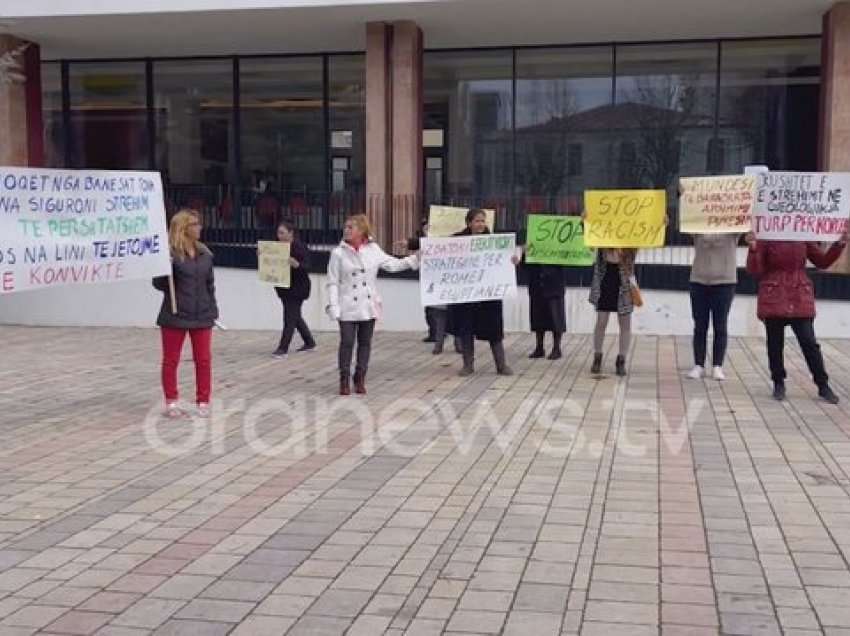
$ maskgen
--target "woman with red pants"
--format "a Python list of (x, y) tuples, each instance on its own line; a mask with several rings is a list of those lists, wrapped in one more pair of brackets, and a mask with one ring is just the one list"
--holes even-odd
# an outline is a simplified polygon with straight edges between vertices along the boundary
[(187, 333), (191, 339), (196, 379), (196, 396), (197, 412), (200, 417), (210, 417), (211, 369), (211, 332), (218, 313), (215, 295), (212, 252), (200, 242), (201, 224), (199, 215), (193, 210), (181, 210), (171, 220), (169, 230), (169, 244), (172, 262), (172, 272), (176, 313), (172, 311), (172, 304), (168, 276), (157, 277), (153, 281), (154, 287), (165, 293), (157, 321), (160, 327), (163, 351), (161, 373), (162, 384), (166, 402), (166, 415), (171, 418), (179, 418), (187, 415), (178, 405), (177, 371), (184, 341)]
[(805, 360), (822, 399), (832, 404), (837, 404), (839, 399), (829, 386), (822, 354), (814, 333), (815, 301), (812, 281), (806, 273), (806, 262), (810, 261), (820, 269), (827, 269), (838, 259), (847, 243), (847, 232), (825, 252), (815, 242), (771, 241), (758, 241), (752, 232), (745, 237), (749, 247), (747, 262), (747, 271), (758, 280), (757, 317), (765, 323), (770, 372), (774, 385), (773, 397), (778, 400), (785, 400), (784, 334), (786, 326), (791, 326), (802, 350)]

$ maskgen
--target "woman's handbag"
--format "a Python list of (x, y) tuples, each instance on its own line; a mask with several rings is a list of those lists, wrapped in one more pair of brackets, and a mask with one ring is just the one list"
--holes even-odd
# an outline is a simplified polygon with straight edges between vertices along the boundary
[(642, 307), (644, 303), (640, 289), (635, 278), (631, 276), (630, 281), (630, 290), (632, 301), (634, 307)]

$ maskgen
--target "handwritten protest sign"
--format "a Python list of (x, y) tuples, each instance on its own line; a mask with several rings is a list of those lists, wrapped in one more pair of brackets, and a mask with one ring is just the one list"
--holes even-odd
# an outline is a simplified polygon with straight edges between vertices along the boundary
[(695, 234), (712, 233), (745, 233), (750, 230), (752, 223), (752, 214), (755, 195), (756, 177), (752, 175), (748, 176), (733, 175), (689, 178), (681, 178), (679, 208), (680, 228), (682, 232)]
[(258, 241), (258, 275), (261, 282), (270, 283), (277, 287), (290, 288), (290, 243), (277, 241)]
[(161, 179), (156, 172), (54, 170), (14, 167), (0, 167), (0, 294), (67, 284), (89, 284), (147, 278), (169, 274), (171, 270)]
[(527, 227), (526, 262), (530, 264), (545, 264), (575, 266), (586, 266), (594, 263), (594, 252), (584, 245), (584, 230), (582, 220), (576, 217), (544, 215), (529, 215)]
[(836, 241), (850, 225), (850, 173), (763, 172), (756, 175), (757, 181), (753, 228), (758, 238), (764, 240), (816, 241)]
[[(443, 206), (438, 206), (432, 205), (429, 209), (429, 223), (428, 234), (432, 237), (448, 237), (465, 229), (466, 225), (465, 217), (470, 208)], [(487, 227), (491, 233), (494, 231), (495, 217), (495, 210), (485, 210)]]
[(459, 237), (422, 239), (420, 251), (420, 288), (422, 304), (426, 306), (454, 304), (501, 299), (516, 294), (516, 271), (511, 259), (515, 252), (515, 236), (511, 234), (482, 234)]
[(665, 236), (666, 194), (665, 190), (586, 190), (585, 195), (585, 206), (586, 216), (584, 240), (587, 247), (631, 247), (635, 248), (663, 246)]

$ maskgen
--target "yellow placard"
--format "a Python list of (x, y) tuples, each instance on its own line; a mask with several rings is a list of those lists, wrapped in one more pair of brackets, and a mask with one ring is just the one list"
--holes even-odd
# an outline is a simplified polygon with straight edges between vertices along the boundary
[(258, 274), (260, 282), (269, 283), (277, 287), (290, 288), (290, 243), (275, 241), (258, 241)]
[(589, 247), (628, 247), (635, 248), (663, 246), (665, 240), (666, 214), (666, 190), (587, 190), (584, 195), (585, 213), (585, 244)]
[(697, 234), (716, 233), (745, 233), (750, 230), (752, 223), (753, 204), (755, 199), (756, 179), (755, 175), (733, 175), (727, 176), (680, 178), (679, 225), (681, 232)]
[[(465, 217), (470, 208), (431, 205), (429, 209), (428, 236), (433, 237), (448, 237), (465, 229), (466, 225)], [(491, 233), (494, 232), (495, 216), (495, 210), (484, 210), (486, 214), (486, 220), (487, 226)]]

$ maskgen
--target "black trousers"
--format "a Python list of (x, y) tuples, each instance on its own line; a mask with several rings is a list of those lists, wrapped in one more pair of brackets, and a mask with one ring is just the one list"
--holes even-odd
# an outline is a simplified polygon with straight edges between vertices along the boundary
[(357, 349), (355, 369), (359, 374), (365, 374), (368, 369), (371, 348), (371, 344), (375, 326), (375, 319), (365, 321), (340, 321), (340, 343), (338, 357), (340, 375), (346, 375), (350, 373), (353, 351), (356, 342)]
[(727, 347), (728, 339), (727, 322), (735, 291), (735, 284), (705, 285), (691, 282), (690, 287), (690, 294), (694, 324), (693, 347), (695, 364), (699, 366), (705, 366), (709, 323), (713, 323), (714, 337), (712, 362), (714, 366), (722, 367)]
[(795, 334), (802, 351), (810, 372), (816, 385), (821, 386), (828, 383), (828, 378), (824, 365), (823, 357), (814, 332), (813, 319), (807, 318), (769, 318), (764, 321), (766, 329), (769, 364), (772, 378), (774, 382), (783, 382), (786, 376), (784, 364), (784, 341), (785, 327), (790, 326)]
[(278, 349), (284, 352), (288, 352), (295, 331), (297, 330), (305, 345), (314, 346), (315, 342), (308, 326), (301, 314), (303, 300), (285, 299), (281, 299), (283, 306), (283, 327), (280, 341)]

